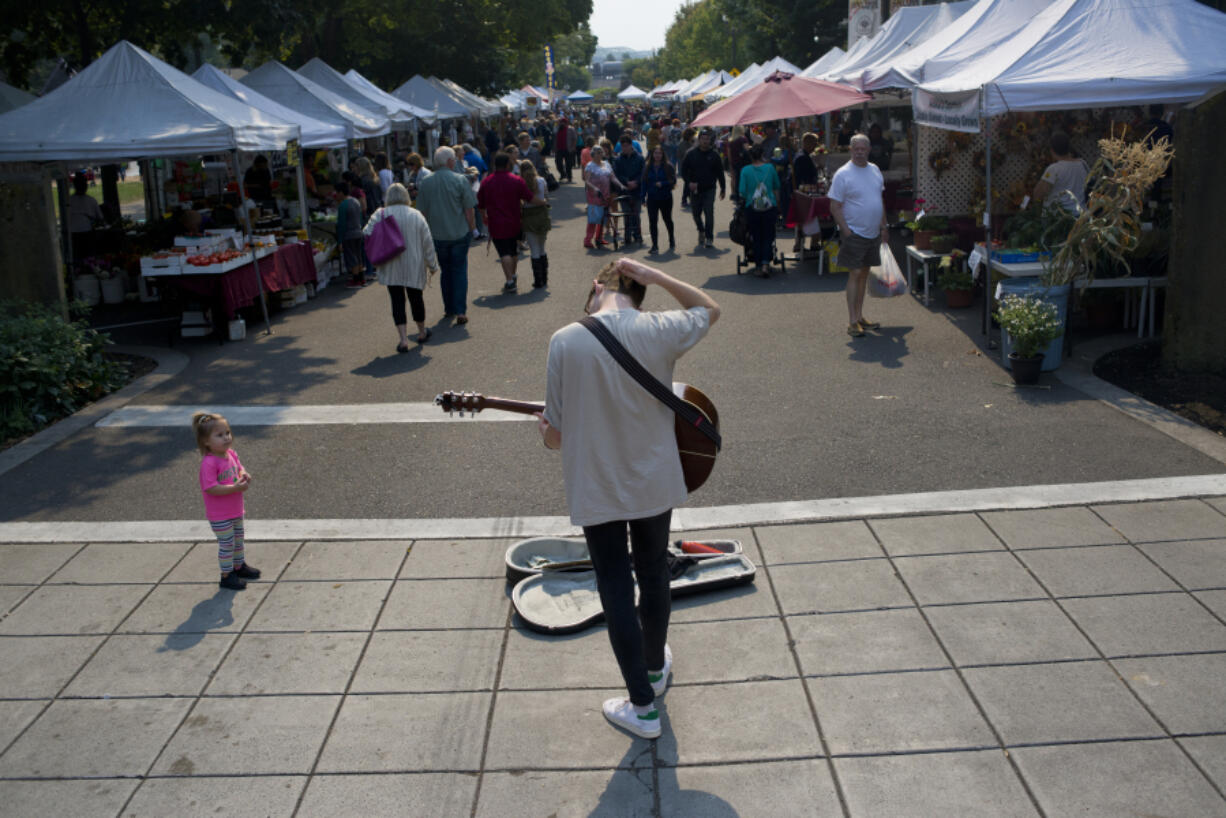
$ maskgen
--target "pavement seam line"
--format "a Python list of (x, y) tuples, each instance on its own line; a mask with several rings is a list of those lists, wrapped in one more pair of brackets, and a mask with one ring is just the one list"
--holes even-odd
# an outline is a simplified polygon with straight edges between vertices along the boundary
[(1039, 815), (1046, 817), (1046, 813), (1013, 756), (1009, 751), (1000, 731), (990, 718), (983, 704), (966, 679), (965, 674), (931, 621), (910, 585), (898, 568), (880, 536), (869, 520), (865, 520), (865, 525), (888, 561), (892, 572), (905, 591), (934, 640), (982, 719), (987, 726), (1010, 767)]
[(477, 773), (472, 805), (470, 812), (471, 818), (476, 818), (486, 769), (486, 762), (489, 744), (504, 664), (514, 610), (508, 597), (508, 609), (504, 623), (499, 655), (492, 687), (491, 700), (488, 709)]
[[(104, 638), (57, 691), (47, 699), (44, 705), (30, 722), (24, 727), (8, 742), (0, 748), (0, 759), (40, 720), (50, 707), (96, 654), (108, 638)], [(74, 552), (57, 567), (51, 571), (13, 606), (0, 619), (0, 623), (35, 593), (46, 585), (48, 580), (84, 551), (88, 544), (83, 542)], [(37, 701), (44, 697), (36, 697)]]
[[(372, 620), (361, 649), (356, 660), (327, 727), (308, 772), (306, 782), (298, 795), (291, 817), (297, 815), (318, 768), (319, 763), (331, 737), (337, 721), (350, 693), (355, 678), (363, 662), (371, 641), (378, 628), (378, 623), (395, 588), (400, 575), (416, 541), (410, 541), (399, 561), (392, 580), (388, 585), (378, 610)], [(307, 546), (304, 542), (294, 556)], [(286, 566), (284, 570), (288, 572), (292, 559)], [(346, 580), (336, 580), (342, 583)]]
[(755, 527), (751, 527), (750, 532), (758, 549), (758, 553), (762, 563), (761, 568), (767, 579), (768, 586), (786, 638), (788, 647), (819, 739), (819, 746), (823, 755), (844, 818), (851, 818), (851, 812), (843, 786), (834, 763), (812, 692), (806, 679), (793, 634), (771, 573), (765, 549), (762, 544)]
[[(127, 797), (115, 818), (121, 818), (133, 799), (140, 790), (167, 749), (196, 708), (203, 699), (203, 693), (212, 682), (216, 673), (230, 656), (251, 622), (268, 599), (280, 578), (297, 553), (304, 547), (305, 543), (300, 541), (286, 564), (272, 581), (268, 590), (255, 605), (243, 625), (234, 635), (232, 640), (191, 705), (185, 711), (183, 716), (159, 749), (143, 774), (136, 777), (140, 782)], [(197, 547), (210, 541), (194, 541), (180, 561), (185, 558)], [(154, 588), (162, 583), (155, 583)]]
[[(1180, 742), (1176, 741), (1174, 735), (1168, 726), (1128, 682), (1116, 666), (1115, 662), (1068, 611), (1058, 598), (1053, 595), (1050, 589), (1021, 557), (1010, 548), (1006, 540), (980, 515), (981, 520), (1005, 545), (1014, 559), (1042, 589), (1098, 654), (1120, 683), (1146, 713), (1161, 729), (1166, 736), (1161, 740), (1168, 740), (1173, 743), (1220, 797), (1226, 799), (1223, 791)], [(1184, 594), (1203, 606), (1199, 600), (1160, 566), (1156, 566), (1183, 590)], [(1118, 532), (1127, 539), (1127, 544), (1135, 551), (1140, 552), (1143, 558), (1149, 558), (1135, 543), (1122, 532)], [(1087, 505), (1087, 509), (1105, 524), (1110, 525), (1095, 508)]]

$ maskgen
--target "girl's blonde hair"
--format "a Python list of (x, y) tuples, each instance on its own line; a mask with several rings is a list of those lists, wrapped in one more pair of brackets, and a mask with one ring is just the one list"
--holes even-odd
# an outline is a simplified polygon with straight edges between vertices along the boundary
[(207, 441), (217, 423), (228, 423), (225, 417), (217, 413), (195, 412), (192, 418), (192, 427), (195, 433), (196, 442), (199, 452), (203, 455), (208, 454)]
[(367, 177), (377, 182), (378, 178), (369, 159), (365, 157), (360, 157), (354, 161), (354, 169), (359, 177)]
[(528, 186), (534, 197), (537, 195), (537, 173), (535, 167), (530, 160), (524, 159), (519, 164), (520, 176)]

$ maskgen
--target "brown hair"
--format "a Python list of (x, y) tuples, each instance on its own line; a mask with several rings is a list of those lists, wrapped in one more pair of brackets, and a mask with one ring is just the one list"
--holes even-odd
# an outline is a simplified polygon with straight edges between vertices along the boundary
[(820, 140), (816, 133), (810, 132), (806, 132), (801, 139), (802, 148), (805, 153), (809, 153), (818, 147)]
[(629, 296), (635, 308), (641, 308), (646, 292), (646, 286), (627, 276), (622, 275), (617, 271), (618, 261), (611, 261), (600, 270), (596, 277), (596, 282), (602, 285), (606, 291), (618, 292)]
[(412, 151), (406, 158), (406, 164), (411, 167), (422, 168), (424, 165), (424, 159), (417, 153)]
[(522, 179), (528, 186), (534, 198), (535, 198), (538, 192), (537, 187), (537, 173), (535, 167), (530, 160), (525, 159), (520, 162), (518, 168)]
[(210, 454), (206, 443), (214, 428), (219, 423), (228, 423), (225, 417), (219, 414), (204, 412), (195, 412), (192, 417), (192, 425), (195, 435), (197, 447), (201, 455)]

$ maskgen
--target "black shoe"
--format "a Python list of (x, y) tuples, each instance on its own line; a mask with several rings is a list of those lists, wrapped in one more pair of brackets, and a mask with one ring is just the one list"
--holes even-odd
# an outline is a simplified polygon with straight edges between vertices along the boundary
[(261, 575), (261, 571), (245, 563), (234, 569), (231, 573), (245, 580), (252, 580), (259, 579)]
[(238, 591), (243, 590), (247, 587), (247, 583), (236, 575), (234, 571), (222, 576), (219, 582), (219, 587)]
[(657, 245), (653, 244), (647, 253), (650, 255), (656, 255), (659, 253)]

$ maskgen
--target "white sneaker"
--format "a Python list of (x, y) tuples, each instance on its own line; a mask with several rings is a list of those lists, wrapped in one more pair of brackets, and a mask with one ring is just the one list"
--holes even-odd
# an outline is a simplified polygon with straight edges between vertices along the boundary
[(669, 678), (672, 668), (673, 658), (670, 647), (666, 644), (664, 650), (665, 659), (663, 669), (657, 672), (648, 671), (648, 677), (656, 697), (663, 695), (667, 689), (669, 682)]
[(661, 728), (658, 707), (653, 703), (649, 712), (643, 715), (638, 714), (635, 706), (626, 698), (614, 698), (604, 701), (602, 708), (603, 714), (609, 722), (638, 736), (649, 739), (658, 738), (661, 734)]

